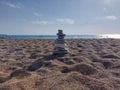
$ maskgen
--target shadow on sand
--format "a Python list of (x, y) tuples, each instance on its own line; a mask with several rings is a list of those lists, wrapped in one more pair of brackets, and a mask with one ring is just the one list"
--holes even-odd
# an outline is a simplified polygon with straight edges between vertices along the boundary
[(59, 57), (62, 57), (66, 54), (54, 54), (52, 55), (45, 56), (42, 58), (37, 60), (30, 65), (27, 69), (29, 71), (34, 71), (42, 67), (43, 66), (51, 65), (49, 64), (51, 63), (46, 61), (48, 61), (56, 59)]

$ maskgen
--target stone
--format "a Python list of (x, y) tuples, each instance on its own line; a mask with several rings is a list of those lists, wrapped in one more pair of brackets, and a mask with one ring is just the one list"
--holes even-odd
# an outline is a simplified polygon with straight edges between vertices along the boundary
[(55, 40), (55, 45), (53, 55), (57, 55), (64, 54), (68, 53), (67, 45), (66, 44), (64, 38), (66, 35), (62, 33), (64, 32), (62, 30), (58, 30), (57, 36), (59, 37)]

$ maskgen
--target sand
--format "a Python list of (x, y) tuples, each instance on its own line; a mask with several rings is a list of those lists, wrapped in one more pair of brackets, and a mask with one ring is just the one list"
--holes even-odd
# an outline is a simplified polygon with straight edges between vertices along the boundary
[(28, 39), (0, 39), (0, 90), (120, 90), (120, 40), (114, 39), (82, 39), (66, 40), (69, 49), (69, 53), (63, 56), (54, 56), (52, 55), (54, 46), (54, 40), (44, 40), (40, 39), (36, 40)]

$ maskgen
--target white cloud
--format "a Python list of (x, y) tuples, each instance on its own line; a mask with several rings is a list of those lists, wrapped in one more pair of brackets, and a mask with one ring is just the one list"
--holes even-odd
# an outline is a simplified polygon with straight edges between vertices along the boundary
[(4, 2), (5, 5), (11, 8), (20, 8), (22, 7), (18, 4), (15, 4), (6, 2), (5, 4)]
[(114, 4), (115, 0), (101, 0), (105, 6), (110, 6)]
[(32, 21), (33, 24), (44, 25), (46, 25), (50, 23), (47, 21)]
[(41, 14), (36, 12), (32, 13), (36, 16), (40, 17), (44, 15)]
[(104, 3), (109, 5), (110, 3), (111, 5), (112, 0), (104, 0)]
[(120, 0), (101, 0), (106, 7), (112, 7), (116, 5), (119, 5), (120, 1)]
[(56, 19), (57, 22), (64, 24), (71, 24), (69, 25), (75, 24), (75, 21), (73, 19), (67, 18), (59, 18), (61, 19)]
[(114, 21), (118, 19), (116, 16), (106, 16), (105, 19)]

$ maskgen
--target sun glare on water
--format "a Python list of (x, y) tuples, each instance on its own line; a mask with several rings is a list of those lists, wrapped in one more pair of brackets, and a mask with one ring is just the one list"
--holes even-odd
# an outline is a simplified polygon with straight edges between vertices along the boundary
[(99, 36), (102, 38), (109, 38), (120, 39), (120, 34), (104, 34)]

